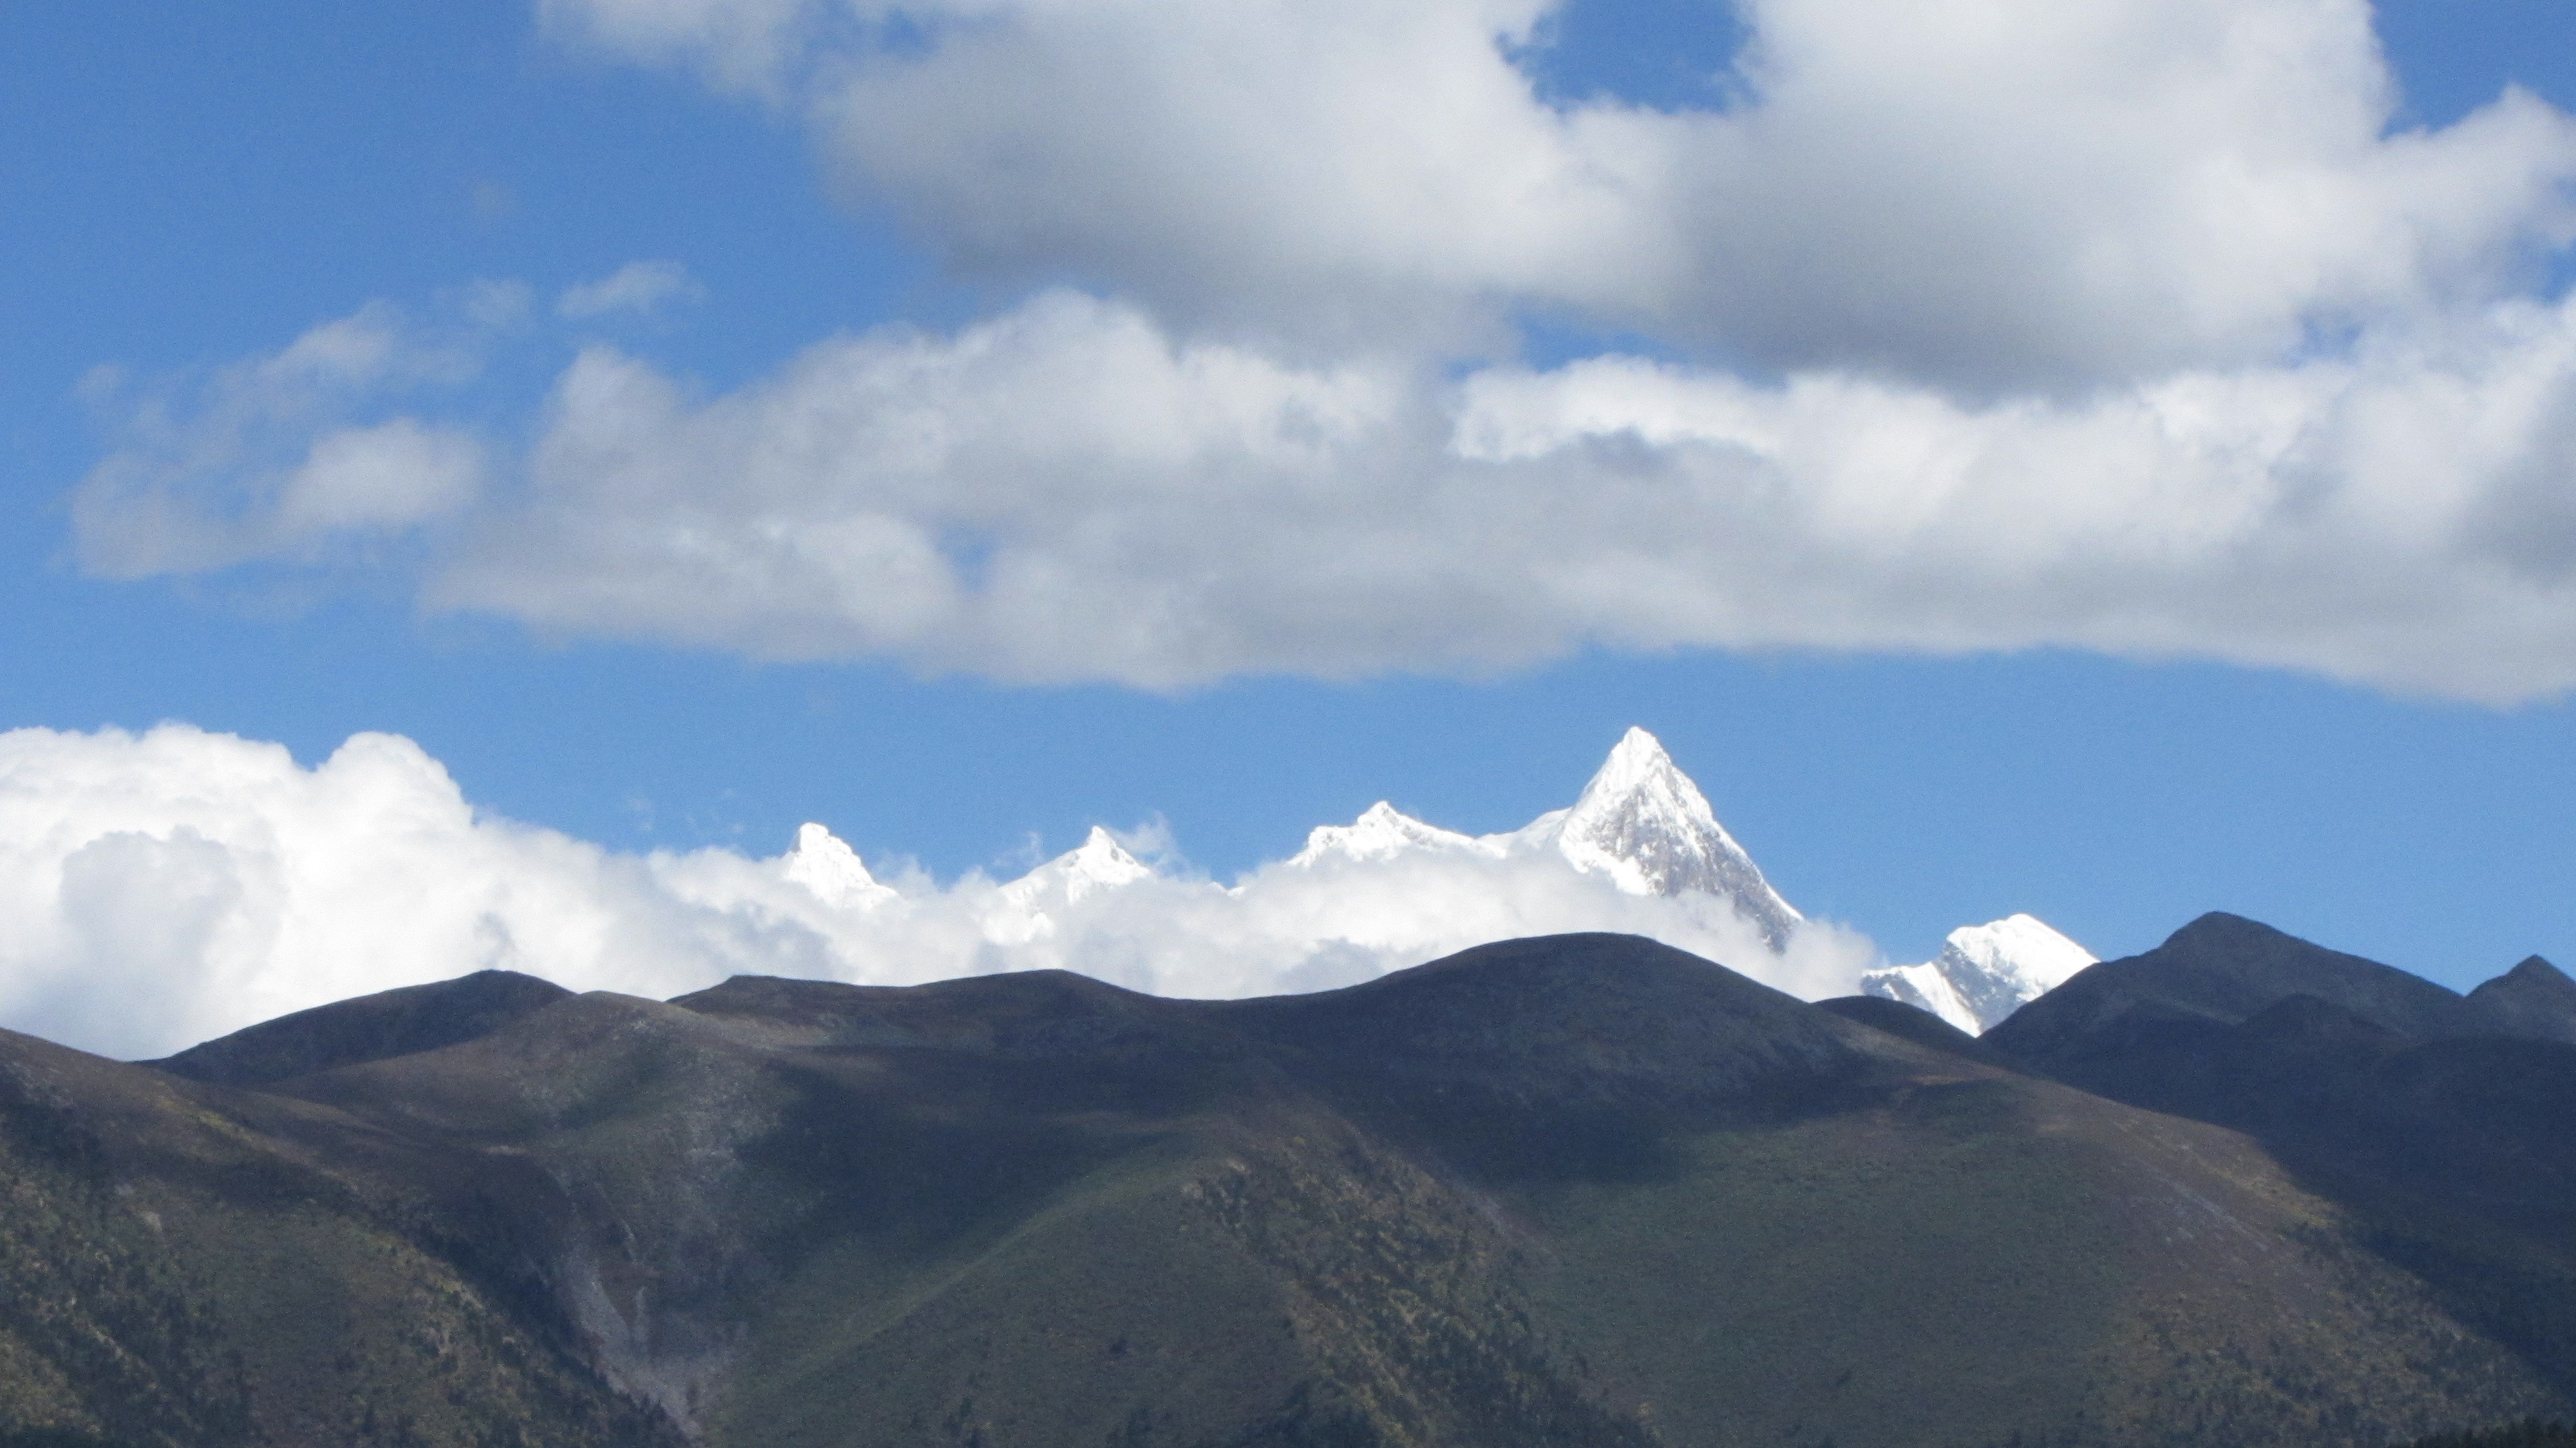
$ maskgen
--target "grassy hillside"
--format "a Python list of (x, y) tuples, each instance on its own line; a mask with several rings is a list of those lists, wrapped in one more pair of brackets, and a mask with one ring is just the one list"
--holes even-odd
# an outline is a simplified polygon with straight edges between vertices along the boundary
[[(2388, 1111), (2474, 1116), (2437, 1171), (2315, 1150), (2011, 1070), (1997, 1050), (1863, 1009), (1817, 1009), (1650, 942), (1592, 935), (1496, 946), (1344, 992), (1238, 1004), (1161, 1001), (1051, 972), (895, 990), (747, 979), (669, 1004), (472, 981), (306, 1013), (190, 1055), (211, 1082), (0, 1039), (0, 1275), (21, 1289), (0, 1305), (0, 1432), (65, 1432), (131, 1444), (679, 1444), (740, 1448), (1539, 1448), (2354, 1445), (2576, 1410), (2570, 1233), (2544, 1211), (2557, 1158), (2523, 1148), (2576, 1110), (2576, 1081), (2542, 1071), (2508, 1090), (2475, 1063), (2376, 1041), (2355, 1076)], [(2256, 1000), (2247, 1050), (2350, 1033), (2312, 1010), (2281, 1027)]]
[(654, 1445), (675, 1441), (650, 1415), (618, 1397), (524, 1305), (497, 1302), (351, 1187), (189, 1084), (16, 1037), (0, 1035), (0, 1282), (0, 1430), (87, 1434), (136, 1448), (230, 1448), (237, 1445), (549, 1445)]

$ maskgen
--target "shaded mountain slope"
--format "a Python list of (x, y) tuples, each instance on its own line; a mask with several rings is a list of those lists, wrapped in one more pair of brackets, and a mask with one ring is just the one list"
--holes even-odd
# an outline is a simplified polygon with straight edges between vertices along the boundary
[(2292, 995), (2311, 995), (2388, 1031), (2423, 1039), (2475, 1032), (2482, 1021), (2462, 997), (2433, 983), (2386, 965), (2326, 949), (2241, 917), (2213, 912), (2198, 918), (2147, 954), (2093, 965), (2018, 1011), (1983, 1037), (2017, 1059), (2055, 1068), (2092, 1048), (2100, 1033), (2124, 1017), (2137, 1022), (2233, 1025)]
[(2531, 955), (2506, 974), (2481, 984), (2466, 998), (2484, 1019), (2509, 1034), (2576, 1043), (2576, 982), (2543, 958)]
[[(1581, 935), (1492, 946), (1345, 991), (1240, 1003), (1158, 1000), (1056, 972), (894, 990), (745, 978), (666, 1004), (604, 994), (558, 997), (435, 1048), (310, 1054), (336, 1063), (246, 1091), (12, 1040), (54, 1092), (13, 1134), (0, 1186), (64, 1205), (18, 1252), (138, 1263), (133, 1281), (66, 1283), (47, 1300), (143, 1304), (71, 1337), (0, 1320), (0, 1372), (26, 1422), (143, 1433), (150, 1443), (657, 1442), (801, 1448), (1095, 1444), (1145, 1448), (1599, 1445), (2350, 1444), (2576, 1409), (2539, 1336), (2495, 1315), (2504, 1282), (2545, 1315), (2576, 1299), (2552, 1274), (2568, 1237), (2537, 1218), (2473, 1233), (2543, 1181), (2508, 1156), (2559, 1099), (2545, 1072), (2526, 1099), (2350, 1014), (2217, 1023), (2330, 1037), (2393, 1100), (2472, 1101), (2500, 1134), (2464, 1146), (2490, 1175), (2425, 1178), (2413, 1196), (2343, 1192), (2248, 1133), (2021, 1074), (1875, 1002), (1824, 1010), (1642, 939)], [(78, 1188), (46, 1152), (51, 1121), (99, 1158)]]
[(144, 1063), (189, 1079), (233, 1086), (258, 1086), (337, 1067), (434, 1049), (474, 1039), (571, 993), (548, 982), (512, 972), (488, 970), (449, 981), (392, 990), (290, 1014), (199, 1045), (164, 1060)]
[(1818, 1008), (1920, 1046), (1962, 1055), (1991, 1064), (2001, 1064), (2005, 1058), (1981, 1044), (1978, 1038), (1923, 1008), (1883, 996), (1859, 995), (1833, 998), (1817, 1002)]
[(413, 1228), (406, 1208), (315, 1162), (292, 1138), (365, 1139), (365, 1129), (302, 1104), (226, 1091), (0, 1032), (0, 1304), (0, 1429), (60, 1428), (139, 1447), (224, 1448), (234, 1444), (665, 1445), (678, 1441), (657, 1416), (613, 1393), (538, 1299), (511, 1300), (462, 1271)]
[(2407, 1192), (2438, 1182), (2443, 1198), (2555, 1232), (2576, 1222), (2576, 1045), (2553, 1037), (2557, 999), (2576, 986), (2536, 957), (2463, 998), (2387, 966), (2336, 953), (2233, 917), (2208, 915), (2146, 955), (2092, 967), (1981, 1039), (2013, 1062), (2107, 1098), (2250, 1131), (2303, 1170)]
[[(2560, 1393), (2576, 1392), (2576, 1057), (2576, 1044), (2545, 1038), (2558, 973), (2531, 962), (2466, 999), (2387, 990), (2395, 971), (2231, 921), (2214, 930), (2205, 918), (2146, 956), (2095, 968), (1983, 1039), (2034, 1069), (2104, 1097), (2245, 1132), (2306, 1189), (2337, 1205), (2371, 1252), (2423, 1279), (2447, 1316), (2490, 1336)], [(2201, 985), (2252, 955), (2260, 964), (2236, 977), (2221, 1013)]]

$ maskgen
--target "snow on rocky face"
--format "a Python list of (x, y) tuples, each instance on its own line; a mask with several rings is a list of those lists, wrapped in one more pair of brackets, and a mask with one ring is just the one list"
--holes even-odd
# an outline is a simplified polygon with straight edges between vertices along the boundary
[(836, 969), (857, 979), (911, 979), (1018, 969), (1071, 968), (1138, 989), (1224, 996), (1333, 988), (1492, 940), (1590, 929), (1648, 935), (1808, 992), (1829, 984), (1839, 994), (1867, 960), (1865, 941), (1830, 929), (1806, 930), (1651, 734), (1630, 730), (1570, 808), (1549, 812), (1518, 831), (1477, 837), (1435, 827), (1379, 802), (1350, 825), (1315, 828), (1297, 856), (1258, 867), (1229, 884), (1155, 869), (1096, 827), (1080, 846), (1002, 884), (977, 873), (944, 888), (912, 874), (900, 892), (874, 880), (856, 853), (818, 824), (806, 826), (785, 858), (755, 864), (762, 881), (720, 881), (724, 862), (704, 855), (673, 859), (665, 868), (709, 877), (694, 892), (703, 904), (743, 896), (761, 901), (757, 929), (779, 931), (787, 949), (815, 950), (850, 963)]
[(1102, 827), (1094, 826), (1081, 846), (1034, 869), (1028, 875), (1003, 887), (1004, 896), (1022, 903), (1033, 903), (1058, 892), (1067, 901), (1077, 901), (1097, 891), (1112, 889), (1151, 877), (1155, 871), (1134, 857)]
[(1498, 856), (1501, 849), (1484, 840), (1432, 826), (1403, 814), (1382, 800), (1369, 808), (1350, 826), (1319, 826), (1310, 832), (1306, 846), (1290, 863), (1310, 868), (1336, 857), (1357, 862), (1382, 861), (1416, 849), (1455, 850)]
[(1293, 863), (1313, 868), (1335, 858), (1356, 862), (1382, 861), (1415, 850), (1455, 851), (1497, 858), (1550, 850), (1579, 871), (1605, 876), (1625, 894), (1673, 897), (1696, 893), (1728, 900), (1777, 951), (1803, 919), (1769, 884), (1753, 861), (1718, 822), (1707, 800), (1650, 732), (1632, 727), (1570, 809), (1549, 812), (1517, 832), (1476, 838), (1444, 830), (1405, 815), (1381, 801), (1348, 827), (1318, 827)]
[(1717, 821), (1705, 797), (1647, 730), (1631, 728), (1570, 810), (1534, 822), (1522, 835), (1550, 844), (1578, 869), (1607, 875), (1627, 894), (1675, 896), (1694, 892), (1728, 898), (1776, 950), (1803, 919), (1768, 883), (1750, 857)]
[(787, 879), (806, 888), (825, 904), (840, 907), (864, 908), (895, 897), (898, 892), (876, 881), (853, 849), (818, 823), (801, 825), (794, 846), (785, 857), (784, 870)]
[(1950, 933), (1942, 954), (1932, 962), (1876, 969), (1862, 975), (1862, 989), (1867, 994), (1915, 1005), (1972, 1034), (1981, 1034), (2026, 1004), (2097, 961), (2090, 952), (2029, 914), (2017, 914), (1979, 926), (1962, 927)]
[[(1803, 919), (1768, 883), (1753, 860), (1717, 821), (1707, 799), (1649, 732), (1634, 727), (1621, 739), (1570, 809), (1549, 812), (1516, 832), (1477, 837), (1440, 829), (1379, 801), (1349, 826), (1318, 826), (1289, 865), (1310, 869), (1364, 866), (1420, 851), (1450, 852), (1499, 860), (1549, 851), (1582, 873), (1604, 876), (1624, 894), (1671, 897), (1699, 894), (1726, 900), (1778, 951)], [(1038, 912), (1049, 899), (1067, 902), (1153, 877), (1154, 869), (1135, 859), (1105, 830), (1095, 826), (1082, 845), (1001, 888), (1005, 909)], [(819, 824), (806, 824), (785, 861), (786, 875), (828, 905), (867, 908), (897, 894), (873, 879), (855, 852)]]

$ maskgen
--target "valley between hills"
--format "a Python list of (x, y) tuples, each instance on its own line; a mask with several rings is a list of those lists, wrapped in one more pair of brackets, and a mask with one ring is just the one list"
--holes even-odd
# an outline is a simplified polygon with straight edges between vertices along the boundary
[(0, 1032), (0, 1436), (0, 1442), (153, 1448), (1020, 1445), (1201, 1448), (1661, 1445), (2358, 1445), (2576, 1413), (2576, 985), (2535, 959), (2469, 996), (2224, 915), (2209, 915), (2143, 956), (2089, 966), (1978, 1038), (1893, 999), (1796, 1000), (1708, 961), (1633, 936), (1573, 935), (1499, 943), (1338, 991), (1233, 1001), (1166, 1000), (1051, 971), (893, 988), (745, 976), (663, 1003), (490, 971), (284, 1016), (157, 1062), (123, 1063)]

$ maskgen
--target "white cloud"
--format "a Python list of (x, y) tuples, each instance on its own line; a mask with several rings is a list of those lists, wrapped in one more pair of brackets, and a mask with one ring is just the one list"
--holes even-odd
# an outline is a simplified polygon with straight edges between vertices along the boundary
[[(134, 406), (73, 508), (84, 563), (111, 576), (204, 572), (262, 559), (329, 564), (347, 539), (414, 537), (425, 606), (508, 615), (544, 631), (682, 642), (772, 658), (894, 657), (925, 671), (1178, 689), (1240, 674), (1479, 673), (1595, 646), (1976, 650), (2051, 645), (2287, 667), (2385, 687), (2508, 702), (2576, 687), (2576, 312), (2528, 289), (2531, 267), (2569, 239), (2576, 121), (2516, 92), (2441, 132), (2389, 131), (2395, 96), (2361, 0), (2000, 0), (1974, 7), (1751, 0), (1735, 105), (1722, 113), (1542, 105), (1507, 53), (1539, 36), (1540, 0), (1245, 5), (1226, 0), (763, 0), (545, 0), (553, 29), (619, 56), (689, 65), (814, 125), (842, 182), (883, 198), (959, 271), (1080, 277), (943, 336), (894, 327), (819, 342), (763, 380), (715, 397), (613, 348), (580, 353), (521, 449), (335, 398), (408, 386), (402, 335), (374, 308), (221, 376), (204, 397)], [(1516, 311), (1642, 331), (1662, 352), (1529, 369), (1502, 355)], [(632, 268), (598, 287), (640, 297), (655, 284)]]
[(1858, 366), (1978, 388), (2267, 360), (2314, 328), (2496, 294), (2520, 253), (2568, 238), (2576, 125), (2518, 93), (2442, 132), (2387, 133), (2396, 98), (2363, 0), (1995, 0), (1969, 8), (1853, 0), (1746, 0), (1736, 8), (1750, 35), (1729, 111), (1665, 114), (1605, 101), (1552, 109), (1509, 59), (1550, 7), (1541, 0), (1328, 0), (1254, 6), (1227, 0), (810, 0), (548, 0), (556, 22), (641, 61), (696, 63), (725, 84), (780, 96), (818, 132), (840, 185), (891, 204), (952, 267), (971, 274), (1080, 277), (1175, 320), (1358, 346), (1460, 332), (1510, 306), (1558, 309), (1779, 367)]
[(72, 495), (73, 538), (82, 564), (94, 574), (121, 579), (203, 572), (267, 558), (317, 559), (351, 535), (399, 531), (465, 507), (483, 485), (485, 446), (468, 432), (402, 415), (366, 420), (420, 394), (449, 392), (478, 380), (491, 344), (526, 321), (530, 295), (520, 284), (482, 282), (443, 296), (425, 317), (381, 300), (308, 330), (280, 351), (152, 388), (129, 391), (115, 373), (99, 373), (84, 394), (115, 426), (115, 447)]
[(703, 295), (702, 289), (679, 263), (668, 261), (631, 262), (606, 278), (568, 288), (557, 298), (556, 311), (567, 319), (584, 320), (623, 311), (651, 314), (669, 302), (695, 300)]
[(2184, 375), (2066, 398), (1963, 403), (1930, 389), (1820, 372), (1757, 386), (1718, 372), (1610, 357), (1542, 373), (1493, 367), (1454, 386), (1390, 367), (1297, 370), (1235, 348), (1170, 343), (1133, 310), (1057, 295), (948, 341), (898, 333), (823, 345), (767, 384), (701, 406), (639, 363), (595, 352), (566, 377), (521, 510), (499, 513), (430, 589), (438, 604), (503, 612), (558, 630), (670, 636), (778, 658), (881, 653), (1018, 680), (1105, 679), (1168, 688), (1247, 671), (1346, 675), (1408, 667), (1471, 670), (1525, 663), (1581, 645), (1971, 649), (2073, 644), (2137, 656), (2200, 655), (2501, 702), (2575, 685), (2576, 508), (2565, 472), (2576, 430), (2576, 309), (2505, 303), (2443, 331), (2376, 335), (2349, 357)]
[(375, 426), (339, 429), (317, 438), (302, 465), (284, 480), (274, 516), (283, 535), (301, 538), (348, 530), (404, 527), (438, 518), (465, 505), (477, 490), (484, 465), (479, 443), (468, 435), (428, 428), (411, 418), (399, 418)]
[[(744, 971), (895, 985), (1007, 969), (1063, 967), (1170, 996), (1222, 997), (1346, 984), (1492, 939), (1570, 929), (1626, 930), (1656, 936), (1808, 995), (1847, 992), (1872, 956), (1866, 941), (1826, 925), (1802, 930), (1782, 957), (1714, 899), (1635, 897), (1551, 858), (1432, 854), (1387, 862), (1266, 865), (1230, 888), (1181, 874), (1146, 874), (1113, 888), (1088, 888), (1053, 865), (1008, 885), (975, 874), (943, 886), (913, 874), (874, 890), (826, 836), (807, 836), (803, 854), (755, 860), (724, 849), (632, 856), (474, 812), (437, 762), (401, 737), (362, 734), (310, 769), (273, 745), (168, 724), (140, 735), (22, 730), (0, 735), (0, 1024), (118, 1056), (153, 1056), (298, 1008), (491, 966), (527, 971), (568, 986), (667, 997)], [(1134, 873), (1113, 858), (1097, 878)]]
[[(430, 607), (506, 614), (550, 632), (677, 640), (770, 658), (891, 657), (1015, 681), (1098, 680), (1170, 689), (1251, 671), (1344, 677), (1404, 668), (1474, 671), (1535, 662), (1583, 645), (1987, 650), (2052, 644), (2290, 667), (2388, 687), (2507, 702), (2576, 686), (2576, 495), (2565, 485), (2576, 432), (2576, 309), (2506, 302), (2438, 329), (2375, 333), (2349, 354), (2268, 367), (2192, 372), (2066, 397), (1962, 402), (1936, 390), (1827, 371), (1760, 385), (1707, 369), (1603, 357), (1544, 372), (1488, 367), (1455, 383), (1387, 363), (1298, 368), (1244, 348), (1173, 340), (1135, 309), (1056, 292), (948, 339), (897, 329), (821, 344), (763, 383), (702, 401), (644, 362), (594, 347), (563, 374), (543, 433), (507, 486), (473, 491), (466, 444), (373, 447), (338, 503), (350, 528), (439, 514), (423, 595)], [(89, 555), (187, 571), (164, 514), (106, 486), (123, 464), (111, 459), (75, 506)], [(234, 534), (308, 550), (322, 505), (289, 488)], [(302, 478), (343, 446), (324, 436)]]

